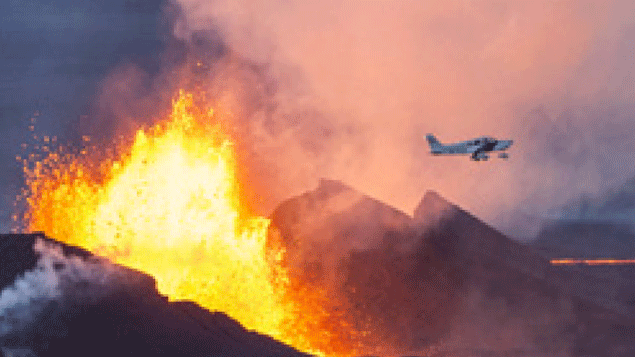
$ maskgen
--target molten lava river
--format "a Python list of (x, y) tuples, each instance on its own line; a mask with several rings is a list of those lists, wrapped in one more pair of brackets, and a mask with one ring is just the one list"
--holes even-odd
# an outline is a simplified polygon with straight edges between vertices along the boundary
[[(266, 248), (269, 219), (252, 216), (241, 202), (235, 146), (212, 111), (197, 105), (191, 94), (181, 91), (173, 103), (171, 113), (153, 127), (139, 130), (130, 144), (116, 150), (117, 154), (92, 154), (85, 151), (72, 153), (62, 148), (53, 150), (45, 147), (46, 155), (24, 160), (27, 188), (22, 197), (26, 207), (22, 220), (27, 231), (40, 231), (60, 241), (80, 246), (115, 262), (150, 274), (156, 279), (159, 292), (172, 300), (193, 300), (208, 310), (223, 311), (249, 329), (272, 336), (300, 350), (319, 355), (348, 356), (360, 353), (350, 338), (351, 333), (344, 321), (336, 322), (321, 306), (320, 295), (290, 283), (286, 270), (281, 263), (284, 249), (274, 252)], [(107, 157), (95, 160), (98, 155)]]

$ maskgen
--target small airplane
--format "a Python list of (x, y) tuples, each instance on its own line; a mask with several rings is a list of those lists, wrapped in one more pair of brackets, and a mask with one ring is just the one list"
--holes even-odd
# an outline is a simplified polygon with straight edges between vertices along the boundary
[(471, 160), (478, 161), (486, 161), (490, 157), (486, 154), (490, 152), (500, 151), (499, 158), (504, 159), (508, 159), (509, 155), (503, 151), (507, 149), (513, 144), (513, 140), (499, 140), (489, 137), (481, 137), (474, 139), (451, 144), (441, 144), (433, 134), (427, 134), (426, 138), (430, 146), (432, 155), (471, 154)]

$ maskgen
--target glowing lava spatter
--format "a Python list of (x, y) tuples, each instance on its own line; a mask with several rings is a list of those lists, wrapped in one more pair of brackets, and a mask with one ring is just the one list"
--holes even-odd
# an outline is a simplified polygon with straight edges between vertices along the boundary
[(635, 259), (582, 259), (566, 258), (561, 259), (553, 259), (549, 261), (553, 265), (622, 265), (635, 264)]
[(53, 153), (25, 167), (27, 189), (23, 197), (27, 207), (23, 219), (28, 231), (41, 231), (61, 241), (81, 246), (91, 251), (108, 257), (117, 263), (148, 273), (156, 279), (159, 292), (174, 300), (179, 299), (195, 301), (207, 309), (223, 311), (249, 329), (270, 335), (304, 351), (335, 356), (345, 356), (359, 353), (350, 342), (343, 342), (341, 334), (331, 332), (347, 325), (343, 321), (334, 329), (327, 312), (311, 305), (319, 302), (302, 296), (298, 289), (292, 291), (285, 270), (280, 263), (284, 252), (282, 248), (272, 252), (266, 245), (269, 221), (264, 218), (250, 216), (241, 205), (234, 146), (211, 111), (203, 110), (196, 106), (192, 95), (181, 92), (167, 120), (149, 129), (138, 131), (132, 145), (122, 154), (97, 163), (87, 156)]

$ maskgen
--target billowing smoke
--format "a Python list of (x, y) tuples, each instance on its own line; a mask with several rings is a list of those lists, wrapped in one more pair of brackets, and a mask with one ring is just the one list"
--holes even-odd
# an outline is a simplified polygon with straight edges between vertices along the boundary
[[(130, 38), (131, 42), (109, 50), (118, 58), (114, 70), (112, 61), (100, 67), (109, 71), (96, 90), (96, 98), (67, 129), (108, 141), (161, 117), (178, 87), (204, 89), (218, 112), (232, 115), (242, 146), (241, 156), (248, 168), (245, 181), (255, 191), (253, 204), (266, 214), (282, 199), (314, 187), (320, 177), (335, 178), (410, 213), (426, 190), (433, 189), (508, 233), (527, 237), (534, 234), (540, 214), (582, 194), (596, 194), (629, 178), (635, 169), (629, 158), (635, 153), (630, 141), (634, 128), (631, 114), (634, 97), (632, 63), (634, 5), (627, 1), (536, 2), (516, 1), (455, 2), (435, 1), (305, 1), (300, 3), (258, 0), (228, 1), (174, 0), (162, 4), (162, 13), (155, 29)], [(466, 158), (430, 157), (424, 137), (425, 132), (435, 132), (442, 141), (455, 141), (482, 135), (515, 139), (510, 161), (471, 162)], [(129, 50), (151, 42), (146, 52)], [(104, 39), (90, 38), (90, 44), (104, 43)], [(153, 12), (128, 6), (151, 17)]]
[[(102, 298), (113, 292), (126, 280), (114, 265), (103, 260), (96, 260), (88, 261), (76, 256), (65, 256), (60, 246), (38, 239), (32, 248), (39, 257), (35, 267), (16, 279), (13, 284), (0, 292), (0, 339), (10, 338), (12, 334), (22, 333), (26, 330), (35, 329), (45, 336), (37, 336), (45, 339), (62, 336), (65, 332), (63, 324), (57, 324), (48, 328), (36, 328), (43, 323), (43, 318), (54, 321), (59, 319), (58, 315), (68, 304), (89, 304)], [(21, 341), (28, 345), (33, 341)]]
[[(226, 1), (174, 0), (182, 12), (175, 22), (174, 35), (190, 44), (211, 33), (226, 49), (206, 85), (237, 113), (260, 163), (259, 179), (268, 183), (266, 191), (274, 201), (314, 186), (318, 177), (337, 178), (410, 213), (424, 191), (431, 188), (508, 231), (519, 222), (510, 212), (517, 211), (530, 218), (581, 193), (596, 193), (631, 176), (634, 166), (627, 161), (634, 149), (625, 143), (634, 129), (629, 110), (633, 104), (632, 63), (626, 59), (635, 37), (630, 16), (634, 6), (628, 2), (550, 2), (498, 1), (450, 3), (443, 1), (373, 1), (311, 1), (291, 4), (284, 1)], [(423, 134), (434, 131), (445, 142), (483, 135), (515, 139), (509, 162), (470, 163), (466, 158), (430, 158)]]

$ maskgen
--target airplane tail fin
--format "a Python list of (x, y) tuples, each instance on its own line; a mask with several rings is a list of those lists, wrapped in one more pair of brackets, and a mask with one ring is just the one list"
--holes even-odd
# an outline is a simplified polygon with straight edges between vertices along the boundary
[(441, 144), (433, 134), (428, 134), (427, 133), (426, 138), (432, 150), (439, 149), (440, 149), (442, 145)]

